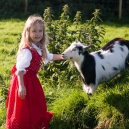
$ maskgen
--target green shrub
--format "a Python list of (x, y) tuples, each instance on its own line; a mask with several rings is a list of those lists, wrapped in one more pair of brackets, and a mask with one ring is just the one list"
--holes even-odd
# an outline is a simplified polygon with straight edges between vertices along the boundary
[[(91, 18), (91, 20), (86, 21), (83, 25), (81, 22), (81, 12), (78, 11), (73, 21), (73, 25), (71, 22), (70, 17), (70, 11), (68, 5), (64, 5), (62, 11), (61, 16), (60, 14), (59, 20), (53, 20), (53, 14), (51, 8), (49, 7), (46, 9), (45, 10), (43, 16), (46, 24), (48, 35), (49, 33), (50, 39), (50, 43), (48, 46), (49, 50), (53, 52), (54, 53), (61, 53), (73, 42), (79, 38), (81, 41), (89, 45), (91, 45), (92, 50), (95, 50), (99, 48), (101, 43), (100, 38), (104, 36), (105, 32), (104, 28), (100, 25), (99, 26), (99, 22), (100, 16), (99, 18), (100, 13), (99, 10), (95, 10), (95, 11), (93, 14), (93, 18)], [(43, 66), (43, 70), (42, 75), (40, 73), (40, 75), (47, 79), (50, 78), (51, 78), (51, 86), (65, 86), (70, 79), (71, 85), (69, 86), (73, 86), (76, 85), (77, 81), (75, 80), (79, 80), (80, 76), (78, 76), (76, 69), (72, 69), (72, 66), (74, 65), (70, 65), (70, 62), (66, 61), (56, 61), (58, 62), (50, 63), (46, 66)], [(74, 27), (73, 29), (69, 29), (69, 28), (74, 25)]]

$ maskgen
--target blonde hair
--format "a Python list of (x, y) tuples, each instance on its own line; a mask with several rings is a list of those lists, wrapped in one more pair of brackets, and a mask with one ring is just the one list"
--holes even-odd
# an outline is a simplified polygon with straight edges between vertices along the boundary
[(45, 29), (44, 21), (42, 17), (36, 14), (33, 15), (29, 16), (29, 17), (26, 22), (23, 30), (22, 35), (21, 41), (19, 46), (19, 50), (21, 50), (26, 47), (29, 47), (31, 49), (32, 47), (33, 49), (32, 44), (30, 37), (30, 29), (34, 24), (38, 22), (38, 23), (42, 25), (43, 29), (43, 39), (42, 37), (40, 44), (41, 42), (42, 56), (44, 59), (48, 57), (47, 56), (46, 46), (48, 43), (48, 36)]

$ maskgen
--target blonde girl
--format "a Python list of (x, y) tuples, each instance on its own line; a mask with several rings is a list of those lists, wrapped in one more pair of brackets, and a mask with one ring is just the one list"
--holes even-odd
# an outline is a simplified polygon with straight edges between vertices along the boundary
[(46, 100), (44, 94), (43, 89), (37, 76), (38, 71), (39, 71), (41, 64), (41, 62), (47, 63), (52, 60), (61, 60), (62, 58), (61, 54), (55, 54), (49, 53), (49, 52), (47, 48), (48, 38), (45, 28), (44, 22), (41, 16), (37, 15), (31, 15), (26, 21), (18, 51), (16, 64), (12, 69), (12, 73), (10, 85), (8, 95), (6, 106), (7, 107), (6, 128), (9, 129), (48, 129), (48, 125), (51, 120), (54, 114), (48, 111), (47, 110)]

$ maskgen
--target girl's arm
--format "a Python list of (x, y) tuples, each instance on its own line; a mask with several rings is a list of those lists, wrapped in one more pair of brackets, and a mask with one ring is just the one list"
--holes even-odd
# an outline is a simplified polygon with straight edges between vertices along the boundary
[(55, 60), (59, 60), (63, 59), (61, 54), (53, 54), (53, 60), (52, 58), (53, 62)]
[(26, 93), (26, 89), (24, 85), (23, 77), (24, 75), (24, 71), (18, 71), (17, 75), (18, 77), (18, 86), (19, 84), (18, 92), (18, 96), (23, 99), (25, 98)]

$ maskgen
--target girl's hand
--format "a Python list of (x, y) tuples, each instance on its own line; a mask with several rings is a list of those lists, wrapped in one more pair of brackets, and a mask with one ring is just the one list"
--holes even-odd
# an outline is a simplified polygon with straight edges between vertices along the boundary
[(22, 99), (24, 99), (26, 94), (26, 87), (23, 85), (19, 85), (18, 94), (18, 96)]

